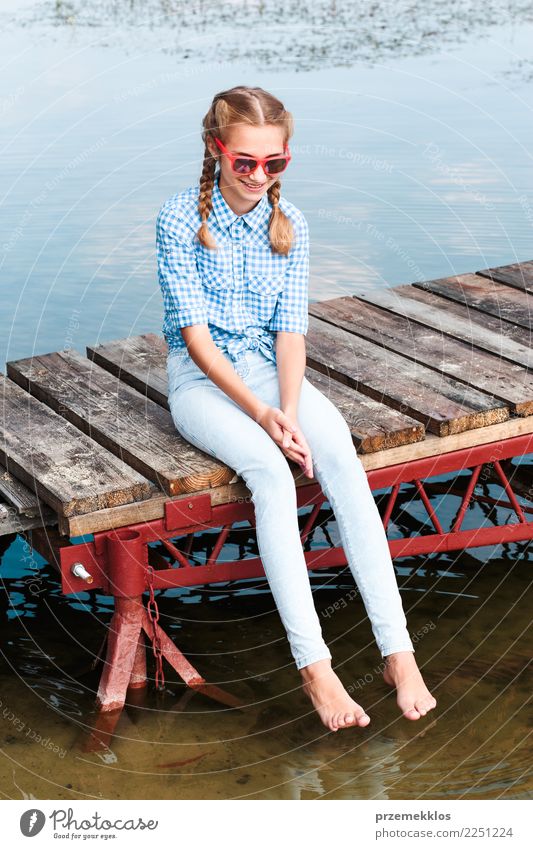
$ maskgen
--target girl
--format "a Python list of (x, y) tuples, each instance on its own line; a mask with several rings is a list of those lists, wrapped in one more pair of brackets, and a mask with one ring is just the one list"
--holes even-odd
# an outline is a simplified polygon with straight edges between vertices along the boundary
[(306, 477), (315, 477), (334, 511), (348, 563), (364, 602), (378, 646), (385, 661), (383, 676), (388, 684), (397, 688), (397, 702), (405, 717), (414, 721), (436, 706), (416, 664), (384, 528), (363, 467), (355, 449), (347, 423), (335, 405), (305, 378), (305, 336), (308, 326), (309, 239), (307, 222), (301, 211), (281, 195), (280, 177), (291, 159), (288, 142), (293, 132), (293, 117), (275, 96), (258, 87), (239, 86), (216, 94), (203, 121), (204, 160), (200, 183), (170, 197), (161, 207), (157, 220), (158, 269), (165, 310), (163, 331), (168, 344), (168, 401), (175, 427), (186, 440), (230, 466), (248, 484), (254, 506), (259, 554), (305, 690), (325, 726), (332, 730), (371, 722), (362, 707), (350, 698), (331, 665), (331, 655), (321, 633), (299, 533), (295, 482), (287, 459), (298, 463)]

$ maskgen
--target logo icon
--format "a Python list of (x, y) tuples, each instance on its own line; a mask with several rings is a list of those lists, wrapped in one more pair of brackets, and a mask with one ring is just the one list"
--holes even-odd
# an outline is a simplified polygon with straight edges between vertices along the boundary
[(22, 814), (20, 821), (20, 828), (23, 835), (28, 837), (32, 837), (38, 834), (44, 826), (46, 819), (45, 815), (40, 809), (30, 809)]

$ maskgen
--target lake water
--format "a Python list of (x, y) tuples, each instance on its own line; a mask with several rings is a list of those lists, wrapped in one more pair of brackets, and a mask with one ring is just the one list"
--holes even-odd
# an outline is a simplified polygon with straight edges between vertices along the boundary
[[(316, 2), (303, 7), (287, 2), (248, 3), (247, 17), (238, 16), (242, 3), (28, 2), (4, 2), (0, 9), (1, 276), (0, 361), (90, 344), (161, 328), (162, 308), (155, 267), (154, 221), (163, 199), (197, 181), (201, 162), (200, 122), (215, 92), (243, 82), (272, 90), (294, 114), (293, 161), (283, 180), (283, 193), (306, 213), (311, 233), (311, 301), (357, 292), (362, 285), (389, 286), (533, 259), (533, 180), (531, 157), (533, 86), (533, 3), (476, 2), (447, 5), (429, 2), (413, 14), (411, 3)], [(530, 725), (530, 546), (519, 544), (395, 561), (411, 634), (417, 635), (417, 659), (439, 704), (431, 716), (416, 723), (403, 720), (380, 674), (380, 657), (348, 571), (312, 575), (317, 608), (341, 678), (372, 717), (368, 728), (327, 734), (297, 687), (298, 679), (270, 593), (261, 581), (165, 593), (158, 598), (163, 625), (205, 677), (243, 696), (247, 710), (226, 712), (197, 694), (183, 708), (181, 687), (166, 666), (167, 690), (125, 710), (109, 752), (92, 755), (82, 750), (100, 672), (90, 668), (112, 614), (112, 600), (97, 593), (62, 597), (54, 571), (37, 556), (46, 590), (35, 598), (26, 590), (31, 569), (23, 557), (23, 539), (16, 537), (2, 559), (4, 623), (2, 647), (0, 785), (6, 798), (281, 798), (285, 799), (530, 798), (532, 790), (528, 737)], [(240, 528), (223, 549), (227, 556), (254, 554), (254, 540)], [(335, 523), (326, 511), (312, 546), (338, 540)], [(405, 509), (396, 533), (416, 531), (424, 510)], [(480, 524), (483, 512), (477, 507), (467, 515), (468, 528)], [(450, 521), (459, 502), (450, 495), (446, 507)], [(196, 540), (199, 555), (211, 541), (206, 534)], [(348, 597), (349, 603), (330, 616), (331, 605)]]

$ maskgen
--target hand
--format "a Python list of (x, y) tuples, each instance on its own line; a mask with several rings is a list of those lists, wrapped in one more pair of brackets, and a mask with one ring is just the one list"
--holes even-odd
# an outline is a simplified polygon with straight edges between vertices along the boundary
[[(308, 445), (304, 435), (297, 421), (293, 417), (293, 421), (296, 426), (296, 430), (286, 430), (282, 446), (282, 450), (286, 455), (292, 459), (296, 459), (305, 475), (310, 478), (314, 477), (311, 451)], [(297, 455), (293, 456), (295, 451), (303, 452), (303, 456), (301, 460)]]
[(288, 458), (298, 463), (307, 477), (313, 477), (311, 453), (304, 436), (295, 418), (279, 409), (264, 404), (257, 415), (256, 420), (265, 430)]

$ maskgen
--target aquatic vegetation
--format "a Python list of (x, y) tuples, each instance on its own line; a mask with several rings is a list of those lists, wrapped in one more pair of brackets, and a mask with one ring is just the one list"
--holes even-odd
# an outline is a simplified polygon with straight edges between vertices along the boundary
[(496, 24), (533, 20), (533, 5), (523, 0), (456, 0), (443, 4), (437, 0), (414, 4), (408, 0), (383, 0), (369, 3), (365, 0), (226, 0), (217, 3), (206, 0), (60, 0), (39, 0), (25, 10), (17, 9), (16, 19), (28, 26), (48, 24), (52, 30), (69, 26), (83, 39), (87, 34), (91, 41), (135, 50), (154, 47), (182, 59), (223, 62), (248, 61), (261, 68), (310, 70), (326, 66), (351, 66), (355, 61), (373, 63), (392, 57), (410, 57), (441, 49), (448, 44), (458, 44)]

